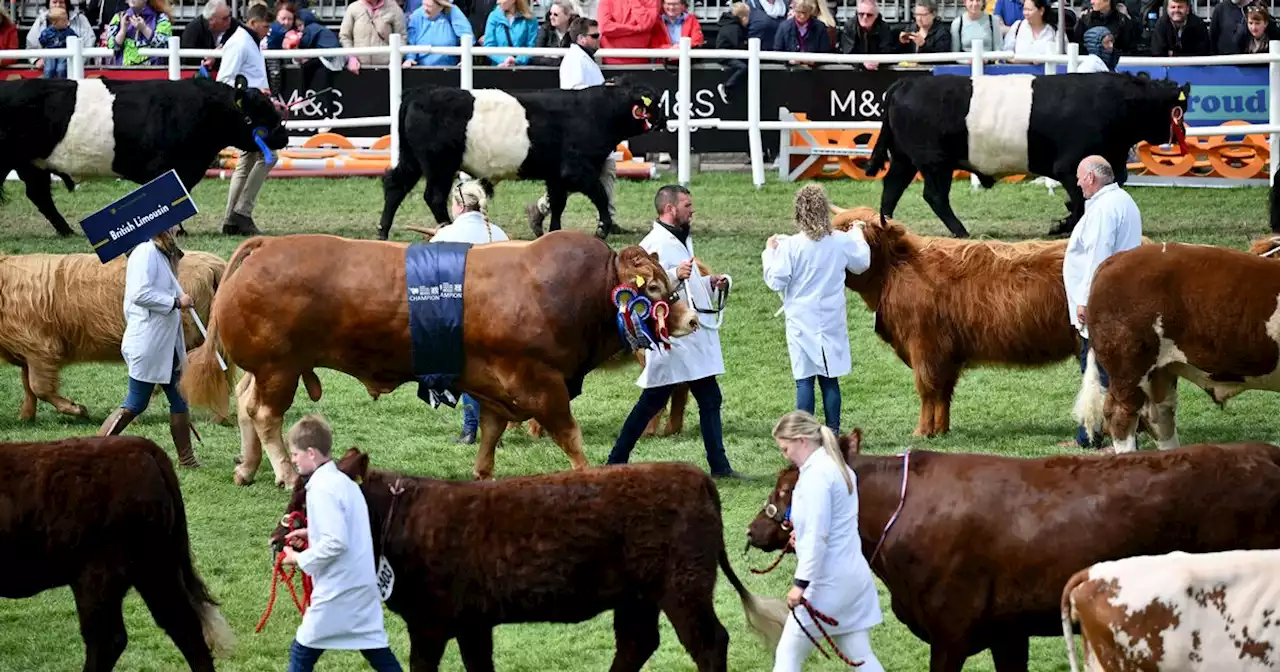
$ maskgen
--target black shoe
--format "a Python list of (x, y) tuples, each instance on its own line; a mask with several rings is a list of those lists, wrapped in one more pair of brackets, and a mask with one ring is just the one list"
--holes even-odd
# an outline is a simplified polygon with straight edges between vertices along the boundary
[(227, 235), (237, 235), (248, 236), (261, 235), (262, 232), (257, 228), (252, 218), (233, 211), (229, 217), (225, 220), (222, 228), (222, 232)]
[(603, 225), (598, 225), (594, 236), (603, 241), (607, 240), (608, 233)]
[(474, 444), (476, 440), (476, 436), (475, 433), (465, 432), (455, 438), (454, 442), (460, 444)]

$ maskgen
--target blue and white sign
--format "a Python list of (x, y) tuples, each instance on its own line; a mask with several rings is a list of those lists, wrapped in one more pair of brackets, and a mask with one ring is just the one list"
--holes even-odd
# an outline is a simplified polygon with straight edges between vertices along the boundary
[(79, 222), (101, 263), (106, 263), (165, 230), (174, 227), (195, 215), (198, 211), (186, 188), (174, 170), (170, 170), (111, 204)]

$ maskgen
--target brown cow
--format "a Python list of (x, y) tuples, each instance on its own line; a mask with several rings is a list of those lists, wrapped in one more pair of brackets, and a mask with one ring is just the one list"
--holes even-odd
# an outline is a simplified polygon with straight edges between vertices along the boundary
[[(192, 405), (224, 408), (229, 394), (213, 348), (220, 347), (228, 364), (247, 371), (236, 387), (243, 457), (233, 476), (238, 485), (252, 482), (265, 443), (278, 485), (290, 485), (298, 478), (286, 452), (282, 435), (283, 416), (292, 404), (300, 377), (314, 402), (321, 398), (321, 385), (313, 370), (324, 366), (360, 379), (374, 399), (414, 380), (405, 269), (406, 243), (346, 239), (329, 235), (304, 234), (246, 240), (233, 254), (213, 306), (208, 342), (193, 352), (180, 387)], [(548, 429), (575, 469), (586, 468), (581, 431), (570, 410), (570, 400), (580, 393), (584, 376), (626, 346), (616, 327), (618, 310), (610, 300), (614, 287), (639, 281), (645, 295), (653, 301), (672, 299), (668, 321), (673, 339), (697, 329), (697, 316), (683, 300), (674, 300), (675, 290), (657, 258), (635, 245), (616, 252), (598, 239), (578, 232), (558, 231), (533, 241), (498, 242), (472, 247), (465, 262), (463, 336), (466, 360), (455, 387), (479, 401), (481, 438), (474, 471), (476, 479), (492, 478), (495, 446), (509, 421), (536, 418)]]
[[(1178, 400), (1177, 378), (1185, 378), (1206, 391), (1219, 406), (1242, 392), (1253, 389), (1280, 391), (1280, 263), (1247, 252), (1212, 246), (1170, 243), (1140, 246), (1108, 258), (1096, 271), (1085, 313), (1091, 341), (1087, 367), (1073, 414), (1087, 429), (1106, 423), (1116, 452), (1136, 451), (1139, 415), (1144, 417), (1159, 449), (1166, 450), (1178, 446), (1175, 417)], [(1098, 364), (1109, 374), (1109, 386), (1104, 395), (1097, 371)]]
[(1077, 671), (1073, 633), (1073, 622), (1079, 622), (1086, 669), (1183, 671), (1214, 670), (1273, 670), (1280, 667), (1280, 619), (1277, 615), (1279, 550), (1239, 550), (1213, 553), (1187, 553), (1179, 551), (1162, 555), (1139, 556), (1095, 564), (1074, 574), (1062, 591), (1062, 626), (1072, 672)]
[[(38, 399), (52, 405), (61, 413), (82, 417), (90, 415), (84, 406), (59, 395), (59, 370), (69, 364), (85, 362), (124, 362), (120, 350), (125, 328), (123, 306), (127, 258), (121, 255), (104, 265), (95, 254), (64, 254), (0, 255), (0, 359), (20, 367), (25, 396), (18, 419), (25, 421), (35, 418)], [(178, 266), (179, 283), (193, 301), (197, 312), (207, 324), (211, 304), (226, 264), (218, 255), (200, 251), (186, 251)], [(188, 348), (195, 348), (204, 340), (188, 311), (183, 311), (183, 329)], [(118, 386), (123, 401), (124, 381), (123, 373)]]
[[(1061, 636), (1060, 607), (1063, 587), (1074, 572), (1098, 562), (1139, 555), (1280, 547), (1280, 447), (1262, 443), (1193, 445), (1169, 452), (1145, 452), (1114, 456), (1095, 453), (1030, 459), (991, 455), (910, 451), (907, 457), (860, 455), (860, 431), (839, 440), (856, 475), (859, 498), (859, 532), (872, 569), (890, 591), (893, 614), (931, 647), (931, 672), (960, 671), (968, 657), (990, 648), (997, 672), (1027, 671), (1030, 636)], [(790, 466), (781, 473), (765, 508), (748, 527), (748, 544), (769, 551), (783, 549), (789, 532), (781, 526), (799, 471)], [(903, 460), (910, 462), (904, 496)]]
[[(448, 641), (455, 638), (467, 670), (492, 670), (493, 627), (506, 623), (540, 622), (579, 623), (612, 610), (617, 649), (611, 670), (640, 670), (659, 645), (659, 612), (664, 612), (700, 672), (725, 670), (729, 636), (713, 608), (717, 564), (739, 595), (753, 627), (763, 618), (759, 603), (734, 574), (725, 552), (720, 499), (712, 478), (694, 465), (672, 462), (609, 466), (476, 483), (408, 476), (369, 467), (369, 456), (353, 448), (338, 461), (337, 468), (359, 483), (369, 509), (375, 556), (385, 557), (395, 577), (385, 606), (405, 620), (411, 643), (410, 666), (414, 672), (437, 670)], [(306, 483), (298, 481), (285, 513), (306, 511)], [(277, 525), (269, 542), (278, 549), (289, 529)]]
[(156, 622), (177, 646), (193, 671), (213, 672), (213, 657), (228, 652), (234, 644), (233, 635), (192, 564), (185, 507), (172, 461), (156, 443), (142, 437), (110, 436), (27, 443), (0, 443), (0, 588), (0, 598), (26, 598), (53, 588), (69, 585), (75, 598), (85, 649), (85, 672), (112, 670), (128, 644), (122, 609), (126, 592), (135, 587)]

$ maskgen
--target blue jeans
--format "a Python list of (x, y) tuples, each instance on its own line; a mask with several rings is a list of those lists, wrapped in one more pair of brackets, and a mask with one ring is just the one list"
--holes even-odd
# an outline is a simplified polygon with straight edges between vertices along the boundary
[[(131, 412), (135, 417), (140, 415), (148, 407), (155, 384), (142, 382), (129, 376), (126, 400), (122, 406)], [(161, 385), (169, 402), (170, 413), (177, 414), (188, 413), (188, 406), (178, 390), (178, 383), (180, 379), (180, 372), (175, 369), (172, 374), (170, 383)]]
[(478, 430), (479, 417), (478, 402), (467, 393), (463, 393), (460, 399), (463, 411), (463, 421), (462, 430), (463, 434), (477, 434)]
[[(287, 672), (310, 672), (325, 650), (306, 647), (293, 640), (290, 650), (290, 657)], [(379, 672), (403, 672), (401, 666), (390, 648), (365, 649), (360, 652), (373, 669)]]
[(803, 411), (813, 414), (815, 410), (815, 378), (821, 388), (826, 425), (838, 436), (840, 432), (840, 421), (842, 401), (841, 392), (837, 378), (830, 378), (818, 375), (803, 379), (796, 380), (797, 395), (796, 408)]
[[(720, 411), (722, 400), (721, 392), (714, 376), (688, 382), (699, 409), (700, 427), (711, 473), (719, 475), (729, 474), (732, 470), (724, 450), (722, 424)], [(608, 465), (626, 463), (635, 444), (654, 415), (664, 407), (675, 388), (675, 384), (644, 389), (639, 399), (627, 418), (607, 460)]]
[(55, 58), (53, 59), (45, 59), (43, 71), (45, 79), (67, 79), (67, 58)]
[[(1104, 437), (1102, 434), (1097, 435), (1091, 447), (1086, 430), (1083, 426), (1078, 426), (1076, 438), (1077, 444), (1082, 447), (1101, 448)], [(1079, 354), (1079, 358), (1081, 373), (1083, 374), (1087, 367), (1087, 355), (1089, 347), (1089, 343), (1088, 339), (1082, 339), (1082, 347)], [(1097, 364), (1101, 384), (1104, 390), (1109, 387), (1109, 376), (1101, 364)]]

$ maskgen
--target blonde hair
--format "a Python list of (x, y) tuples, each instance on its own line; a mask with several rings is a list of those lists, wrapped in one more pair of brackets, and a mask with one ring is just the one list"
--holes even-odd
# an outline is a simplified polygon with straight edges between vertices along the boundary
[(748, 18), (750, 13), (750, 7), (744, 2), (739, 2), (731, 3), (730, 12), (733, 16), (740, 18), (738, 19)]
[(313, 448), (319, 453), (327, 457), (331, 456), (333, 435), (331, 426), (323, 416), (317, 413), (313, 413), (305, 416), (296, 422), (290, 429), (286, 437), (286, 441), (290, 447), (303, 451), (309, 448)]
[(772, 434), (775, 439), (805, 439), (818, 443), (841, 469), (849, 494), (853, 494), (853, 485), (836, 436), (830, 428), (820, 423), (815, 416), (805, 411), (797, 410), (784, 415), (774, 427)]
[(488, 198), (479, 180), (470, 180), (458, 184), (450, 193), (450, 199), (451, 207), (459, 207), (465, 212), (479, 212), (485, 221), (486, 233), (491, 243), (492, 237), (491, 225), (487, 215)]
[(514, 13), (520, 14), (529, 19), (533, 19), (534, 17), (530, 7), (529, 0), (515, 0), (512, 8)]
[(823, 187), (816, 184), (807, 184), (798, 190), (795, 199), (795, 225), (797, 230), (813, 240), (819, 240), (831, 233), (832, 229), (830, 205)]

